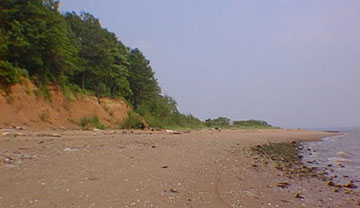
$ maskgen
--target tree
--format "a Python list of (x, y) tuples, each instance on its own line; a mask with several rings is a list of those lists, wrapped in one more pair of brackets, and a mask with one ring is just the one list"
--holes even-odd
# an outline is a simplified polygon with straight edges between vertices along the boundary
[(5, 45), (1, 47), (1, 58), (12, 65), (17, 68), (23, 68), (27, 70), (29, 74), (35, 76), (44, 82), (48, 80), (53, 81), (63, 80), (67, 74), (71, 74), (73, 69), (77, 67), (75, 58), (77, 53), (77, 49), (73, 45), (70, 38), (70, 32), (63, 17), (57, 12), (57, 2), (49, 0), (45, 1), (39, 0), (3, 0), (0, 5), (0, 16), (3, 21), (0, 21), (1, 27), (1, 39), (5, 40)]
[(225, 127), (230, 125), (230, 119), (225, 117), (219, 117), (215, 119), (209, 119), (205, 120), (205, 125), (211, 127)]
[(129, 73), (127, 68), (128, 64), (126, 59), (127, 49), (119, 40), (118, 42), (116, 35), (102, 28), (99, 20), (89, 13), (83, 13), (79, 16), (74, 12), (70, 13), (65, 13), (65, 18), (72, 31), (79, 46), (79, 59), (80, 67), (73, 77), (73, 82), (77, 83), (81, 88), (94, 91), (97, 96), (123, 96), (130, 96), (132, 93), (128, 79)]
[(129, 51), (127, 58), (129, 62), (129, 79), (130, 87), (133, 93), (130, 97), (129, 95), (128, 98), (132, 104), (135, 108), (144, 103), (153, 99), (156, 99), (160, 92), (160, 88), (157, 81), (154, 76), (155, 74), (150, 65), (150, 61), (147, 60), (139, 49), (134, 49)]

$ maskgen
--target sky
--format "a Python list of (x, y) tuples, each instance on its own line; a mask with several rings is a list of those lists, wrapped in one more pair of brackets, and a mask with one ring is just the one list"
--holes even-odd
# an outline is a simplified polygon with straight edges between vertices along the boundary
[(179, 110), (184, 113), (190, 113), (203, 120), (223, 116), (236, 120), (255, 119), (264, 120), (276, 126), (288, 128), (310, 128), (351, 127), (360, 126), (360, 0), (179, 0), (61, 0), (61, 11), (89, 12), (99, 19), (103, 27), (116, 34), (123, 43), (132, 48), (139, 48), (149, 60), (164, 94), (170, 95), (177, 101)]

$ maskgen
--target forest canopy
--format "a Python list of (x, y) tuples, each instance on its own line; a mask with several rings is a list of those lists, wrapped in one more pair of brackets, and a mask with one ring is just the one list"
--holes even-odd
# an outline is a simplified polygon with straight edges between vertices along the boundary
[(149, 125), (154, 127), (175, 126), (198, 126), (202, 124), (200, 120), (191, 115), (184, 115), (178, 111), (176, 102), (170, 97), (161, 94), (161, 90), (150, 63), (139, 49), (132, 49), (124, 45), (115, 34), (102, 27), (99, 20), (91, 14), (86, 12), (79, 14), (73, 12), (59, 13), (59, 1), (49, 0), (1, 0), (0, 5), (0, 83), (7, 85), (18, 83), (21, 76), (27, 76), (36, 84), (45, 88), (49, 84), (56, 84), (64, 88), (91, 93), (99, 97), (124, 98), (134, 109), (138, 113), (144, 117)]

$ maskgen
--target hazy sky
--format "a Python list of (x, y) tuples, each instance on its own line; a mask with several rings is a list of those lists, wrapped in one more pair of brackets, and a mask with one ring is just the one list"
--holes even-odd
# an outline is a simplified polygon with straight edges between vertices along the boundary
[(360, 126), (360, 0), (194, 0), (61, 0), (61, 11), (88, 11), (101, 20), (102, 26), (115, 33), (124, 44), (133, 48), (138, 47), (151, 62), (163, 92), (171, 96), (177, 101), (180, 111), (192, 114), (202, 119), (224, 116), (234, 119), (261, 119), (278, 126), (296, 128), (350, 126)]

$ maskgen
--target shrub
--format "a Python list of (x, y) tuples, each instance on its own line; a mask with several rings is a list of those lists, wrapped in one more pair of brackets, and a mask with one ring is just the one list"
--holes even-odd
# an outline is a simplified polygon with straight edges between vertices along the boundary
[(48, 88), (48, 86), (45, 82), (44, 84), (42, 84), (37, 88), (39, 89), (34, 90), (34, 94), (38, 97), (42, 97), (46, 100), (51, 101), (51, 97), (50, 92)]
[(225, 117), (219, 117), (215, 119), (209, 119), (205, 120), (205, 125), (209, 127), (229, 127), (230, 125), (230, 119)]
[(144, 123), (141, 119), (140, 115), (132, 111), (129, 111), (128, 113), (128, 117), (120, 124), (120, 128), (123, 129), (144, 129), (145, 127)]
[(105, 126), (102, 124), (101, 124), (97, 115), (94, 115), (90, 117), (85, 117), (81, 119), (80, 124), (81, 127), (85, 129), (90, 129), (88, 128), (94, 127), (100, 129), (105, 129)]
[(0, 82), (5, 84), (7, 85), (14, 84), (20, 82), (20, 79), (22, 75), (26, 75), (27, 74), (25, 70), (15, 67), (10, 63), (6, 61), (0, 61)]
[(49, 116), (50, 115), (46, 112), (42, 112), (39, 116), (41, 120), (42, 121), (44, 121), (48, 120)]
[(232, 125), (238, 127), (245, 127), (262, 128), (271, 128), (272, 126), (266, 122), (265, 121), (253, 120), (246, 120), (244, 121), (233, 121)]

